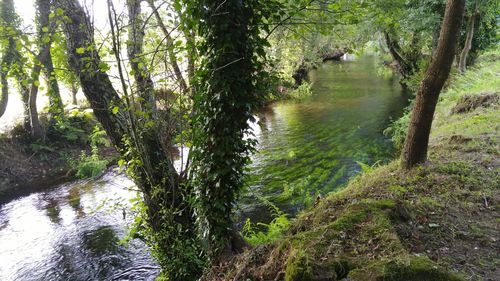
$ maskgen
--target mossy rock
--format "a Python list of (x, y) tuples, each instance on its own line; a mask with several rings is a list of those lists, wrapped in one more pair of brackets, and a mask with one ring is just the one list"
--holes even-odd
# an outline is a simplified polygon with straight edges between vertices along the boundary
[(436, 281), (463, 281), (464, 279), (458, 275), (445, 270), (426, 257), (412, 257), (406, 262), (398, 262), (392, 261), (385, 264), (374, 264), (368, 267), (369, 268), (358, 269), (351, 271), (348, 276), (349, 280), (370, 281), (427, 281), (431, 280)]

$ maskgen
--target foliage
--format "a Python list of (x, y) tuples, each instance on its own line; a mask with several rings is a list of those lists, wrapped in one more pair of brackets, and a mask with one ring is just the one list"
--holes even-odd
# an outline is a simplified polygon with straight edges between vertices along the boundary
[(269, 27), (260, 25), (269, 18), (274, 10), (274, 1), (266, 1), (266, 5), (259, 1), (226, 1), (223, 6), (217, 1), (199, 0), (197, 15), (200, 20), (200, 36), (204, 39), (198, 51), (204, 55), (197, 78), (195, 102), (196, 114), (193, 124), (194, 138), (192, 176), (197, 195), (198, 221), (204, 238), (208, 240), (209, 255), (213, 258), (226, 249), (231, 249), (230, 236), (234, 234), (232, 218), (233, 209), (244, 182), (244, 168), (249, 160), (249, 155), (253, 150), (255, 143), (254, 137), (244, 138), (245, 134), (252, 136), (248, 121), (253, 119), (252, 114), (262, 97), (257, 90), (264, 74), (262, 70), (266, 56), (264, 47), (268, 45), (266, 39), (262, 37), (261, 31), (269, 31)]
[[(199, 269), (206, 267), (206, 260), (200, 251), (198, 239), (193, 239), (191, 234), (188, 233), (190, 230), (182, 225), (173, 223), (172, 222), (168, 225), (162, 225), (161, 231), (153, 230), (148, 222), (149, 217), (148, 213), (148, 207), (145, 202), (142, 195), (138, 194), (136, 198), (132, 198), (130, 202), (133, 203), (132, 211), (135, 215), (135, 219), (129, 227), (129, 231), (124, 241), (127, 242), (131, 239), (139, 238), (151, 246), (151, 252), (161, 266), (161, 273), (157, 280), (182, 280), (195, 280), (199, 274)], [(173, 210), (165, 208), (161, 211), (167, 223), (173, 215), (168, 213)], [(160, 243), (166, 243), (170, 243), (168, 249), (168, 253), (165, 252), (165, 247)]]
[(405, 140), (409, 122), (411, 116), (411, 112), (410, 108), (408, 108), (402, 117), (396, 120), (392, 121), (390, 125), (383, 131), (384, 135), (385, 135), (391, 138), (397, 149), (400, 151), (403, 147)]
[(83, 150), (79, 159), (74, 162), (73, 164), (76, 169), (76, 176), (80, 178), (95, 178), (103, 174), (103, 173), (107, 167), (107, 161), (100, 159), (99, 152), (97, 146), (92, 146), (91, 155), (87, 156), (87, 155)]
[(107, 147), (111, 146), (111, 144), (108, 137), (106, 133), (101, 126), (97, 125), (96, 125), (93, 130), (89, 137), (91, 146), (93, 147), (96, 146), (103, 145)]
[(312, 85), (308, 82), (304, 82), (296, 89), (292, 90), (290, 94), (290, 98), (297, 101), (301, 101), (311, 96), (312, 94)]
[(259, 222), (255, 224), (251, 222), (250, 218), (247, 218), (243, 227), (242, 234), (245, 240), (252, 246), (256, 246), (262, 244), (269, 243), (280, 239), (288, 228), (290, 223), (288, 218), (286, 214), (282, 212), (279, 208), (270, 202), (265, 200), (266, 204), (270, 207), (272, 213), (273, 219), (269, 224)]
[[(496, 65), (491, 63), (498, 61), (499, 55), (498, 47), (495, 47), (484, 52), (478, 58), (477, 64), (472, 70), (467, 72), (463, 75), (456, 74), (449, 79), (453, 81), (448, 89), (443, 94), (443, 99), (449, 103), (451, 101), (455, 102), (459, 100), (460, 97), (467, 93), (476, 93), (487, 92), (492, 88), (496, 87), (497, 80), (494, 76)], [(401, 118), (394, 120), (384, 132), (385, 135), (390, 137), (398, 149), (402, 149), (405, 139), (411, 115), (411, 106), (406, 109), (405, 113)]]

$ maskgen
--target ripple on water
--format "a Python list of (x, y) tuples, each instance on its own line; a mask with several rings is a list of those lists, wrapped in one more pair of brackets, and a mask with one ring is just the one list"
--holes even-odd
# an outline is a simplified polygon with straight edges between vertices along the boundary
[[(136, 192), (128, 189), (134, 185), (126, 177), (110, 172), (98, 181), (81, 181), (61, 186), (47, 192), (37, 193), (13, 201), (0, 207), (0, 276), (0, 280), (146, 280), (154, 280), (160, 270), (150, 256), (142, 241), (134, 240), (126, 247), (118, 242), (124, 237), (130, 217), (123, 219), (123, 208), (129, 209), (129, 199), (135, 197)], [(96, 210), (103, 202), (120, 203), (124, 206), (113, 210), (107, 207)]]

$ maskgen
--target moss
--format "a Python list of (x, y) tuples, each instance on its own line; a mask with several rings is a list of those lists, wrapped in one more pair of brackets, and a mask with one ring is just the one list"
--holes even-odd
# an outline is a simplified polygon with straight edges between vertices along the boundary
[[(465, 280), (455, 272), (467, 273), (467, 280), (495, 279), (497, 271), (497, 244), (498, 230), (491, 222), (499, 222), (498, 205), (500, 195), (498, 169), (498, 138), (500, 114), (495, 105), (485, 108), (478, 108), (471, 112), (450, 115), (451, 109), (464, 94), (472, 95), (495, 91), (498, 87), (499, 80), (494, 78), (500, 69), (500, 60), (457, 78), (444, 95), (438, 106), (430, 142), (428, 164), (409, 171), (402, 171), (397, 160), (351, 179), (346, 187), (324, 198), (313, 208), (302, 212), (282, 239), (269, 246), (271, 255), (259, 255), (259, 262), (255, 262), (245, 268), (250, 280), (283, 280), (284, 274), (287, 280), (340, 280), (344, 279), (362, 281)], [(304, 178), (293, 178), (289, 187), (300, 194), (329, 185), (337, 184), (336, 178), (341, 179), (343, 173), (331, 168), (327, 178), (316, 167), (309, 170), (322, 181), (309, 181)], [(322, 168), (328, 169), (328, 162), (321, 160)], [(230, 268), (238, 268), (242, 263), (234, 263)]]
[(305, 251), (300, 250), (294, 252), (288, 259), (285, 271), (285, 281), (308, 281), (313, 280), (312, 270), (309, 259)]
[(447, 271), (436, 264), (426, 257), (410, 256), (412, 257), (405, 257), (404, 260), (397, 260), (378, 262), (374, 262), (366, 267), (353, 270), (348, 274), (348, 280), (367, 281), (449, 281), (460, 281), (464, 280), (461, 276)]
[(398, 281), (402, 280), (413, 281), (426, 281), (430, 280), (437, 281), (455, 281), (465, 280), (460, 277), (443, 269), (430, 260), (426, 257), (410, 257), (408, 264), (399, 264), (395, 262), (391, 262), (386, 265), (384, 270), (384, 274), (376, 279), (382, 281)]

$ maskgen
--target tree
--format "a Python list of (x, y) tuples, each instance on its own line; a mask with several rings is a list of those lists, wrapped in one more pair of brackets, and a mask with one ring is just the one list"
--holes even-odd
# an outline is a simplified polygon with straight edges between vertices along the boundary
[[(69, 65), (78, 75), (82, 89), (97, 119), (102, 125), (114, 145), (122, 155), (128, 165), (128, 172), (142, 193), (144, 202), (145, 226), (149, 229), (141, 232), (142, 236), (154, 250), (161, 266), (171, 280), (196, 280), (201, 273), (203, 264), (200, 260), (199, 242), (196, 233), (193, 210), (190, 205), (192, 191), (189, 185), (184, 184), (184, 180), (176, 171), (173, 165), (173, 158), (169, 152), (170, 144), (164, 142), (161, 136), (161, 125), (152, 113), (152, 103), (143, 103), (142, 107), (148, 108), (137, 109), (132, 99), (134, 95), (129, 92), (123, 77), (123, 68), (119, 41), (121, 29), (116, 26), (117, 20), (112, 3), (108, 1), (109, 15), (111, 26), (113, 52), (115, 56), (121, 79), (123, 100), (113, 86), (106, 72), (108, 68), (101, 59), (93, 37), (93, 30), (88, 17), (77, 0), (58, 0), (67, 18), (64, 24)], [(140, 47), (138, 41), (133, 45)], [(131, 55), (136, 54), (136, 48)], [(134, 40), (141, 38), (137, 35)]]
[(34, 65), (31, 75), (31, 80), (32, 84), (29, 96), (29, 106), (31, 130), (32, 136), (37, 139), (42, 139), (44, 136), (43, 129), (39, 120), (36, 100), (40, 84), (39, 77), (43, 66), (48, 82), (48, 94), (50, 102), (49, 107), (49, 113), (51, 113), (51, 117), (59, 117), (63, 115), (63, 107), (55, 74), (51, 54), (51, 45), (53, 40), (52, 36), (55, 28), (54, 23), (50, 21), (51, 6), (50, 1), (40, 0), (36, 0), (37, 12), (37, 41), (39, 48), (39, 52), (35, 58)]
[(136, 83), (137, 91), (139, 97), (144, 105), (143, 108), (150, 108), (156, 111), (156, 102), (153, 94), (154, 86), (150, 74), (145, 65), (145, 62), (142, 56), (143, 54), (143, 40), (145, 31), (144, 30), (145, 25), (141, 12), (141, 4), (142, 0), (128, 0), (127, 3), (129, 22), (128, 41), (127, 52), (131, 67), (134, 74), (134, 79)]
[(171, 35), (171, 31), (168, 30), (159, 13), (158, 9), (155, 5), (154, 0), (147, 0), (148, 3), (153, 11), (156, 20), (164, 36), (165, 40), (165, 45), (167, 49), (168, 56), (169, 62), (174, 72), (174, 74), (179, 85), (181, 92), (185, 94), (188, 90), (188, 87), (178, 63), (178, 60), (173, 48), (174, 40)]
[[(5, 112), (7, 107), (9, 95), (8, 75), (10, 68), (12, 64), (16, 58), (17, 53), (15, 39), (10, 35), (2, 51), (2, 57), (0, 67), (0, 81), (1, 85), (0, 108), (0, 118)], [(0, 8), (0, 25), (3, 31), (3, 34), (7, 35), (12, 34), (14, 30), (9, 24), (16, 21), (16, 16), (14, 10), (14, 5), (12, 0), (2, 0)]]
[(77, 94), (80, 87), (79, 82), (78, 76), (70, 68), (67, 57), (66, 50), (66, 42), (64, 36), (54, 36), (54, 41), (52, 45), (51, 52), (54, 65), (54, 71), (57, 77), (57, 81), (61, 83), (69, 88), (71, 92), (71, 99), (73, 105), (78, 105)]
[(200, 54), (204, 55), (201, 71), (195, 92), (195, 118), (193, 127), (195, 131), (193, 154), (192, 174), (197, 195), (198, 209), (198, 221), (202, 232), (208, 243), (208, 253), (214, 263), (229, 255), (242, 250), (243, 243), (234, 227), (232, 218), (235, 204), (243, 185), (244, 168), (249, 160), (249, 153), (253, 150), (254, 142), (253, 138), (245, 138), (245, 134), (250, 134), (249, 121), (253, 119), (252, 112), (259, 100), (256, 85), (261, 64), (260, 60), (264, 55), (263, 47), (266, 41), (260, 35), (261, 13), (256, 12), (256, 6), (263, 4), (259, 1), (248, 1), (230, 0), (222, 2), (217, 0), (199, 0), (197, 4), (200, 20), (200, 36), (204, 39)]
[(472, 41), (474, 33), (475, 25), (477, 14), (476, 8), (476, 4), (474, 1), (474, 4), (468, 20), (466, 40), (459, 59), (459, 70), (462, 74), (466, 70), (467, 56), (472, 47)]
[(448, 0), (442, 25), (438, 44), (430, 65), (418, 89), (411, 116), (411, 119), (404, 147), (402, 158), (402, 166), (408, 170), (418, 164), (426, 161), (429, 137), (435, 110), (441, 89), (448, 77), (453, 61), (464, 12), (465, 0)]
[(3, 31), (2, 35), (7, 38), (2, 38), (7, 41), (4, 45), (2, 52), (2, 59), (0, 67), (0, 82), (2, 86), (2, 91), (0, 101), (0, 109), (7, 106), (9, 92), (8, 77), (9, 74), (16, 78), (23, 104), (24, 120), (24, 126), (26, 130), (30, 129), (28, 98), (29, 98), (29, 78), (24, 68), (26, 60), (21, 54), (20, 51), (22, 44), (21, 39), (20, 41), (21, 33), (17, 27), (19, 23), (18, 17), (15, 11), (13, 0), (2, 0), (0, 3), (0, 25)]

